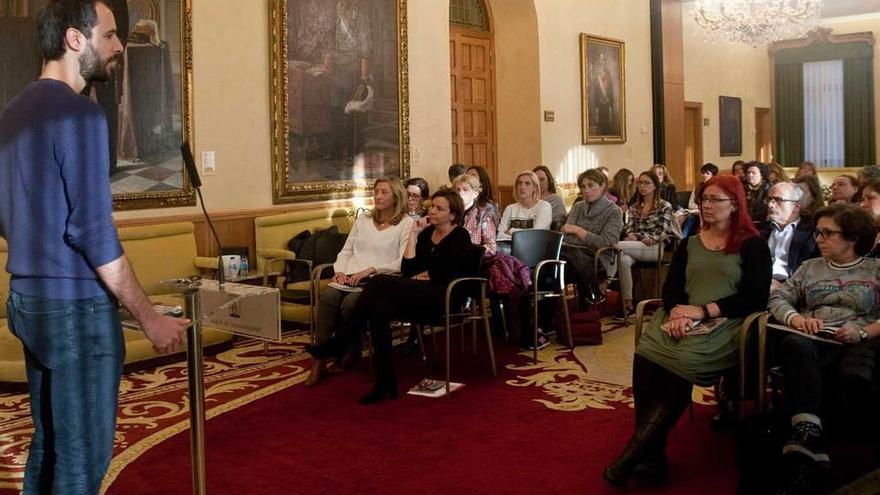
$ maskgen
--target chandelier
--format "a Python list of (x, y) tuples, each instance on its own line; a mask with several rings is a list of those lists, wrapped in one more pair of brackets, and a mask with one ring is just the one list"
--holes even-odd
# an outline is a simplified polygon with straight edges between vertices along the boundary
[(801, 38), (818, 26), (823, 0), (696, 0), (694, 10), (695, 21), (704, 31), (704, 38), (708, 41), (722, 40), (732, 43), (744, 43), (756, 47), (787, 39)]

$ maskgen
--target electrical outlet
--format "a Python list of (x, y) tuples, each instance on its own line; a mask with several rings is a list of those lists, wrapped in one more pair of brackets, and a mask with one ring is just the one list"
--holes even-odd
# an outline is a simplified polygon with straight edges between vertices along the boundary
[(216, 170), (215, 165), (215, 151), (203, 151), (201, 155), (202, 159), (202, 175), (214, 175)]

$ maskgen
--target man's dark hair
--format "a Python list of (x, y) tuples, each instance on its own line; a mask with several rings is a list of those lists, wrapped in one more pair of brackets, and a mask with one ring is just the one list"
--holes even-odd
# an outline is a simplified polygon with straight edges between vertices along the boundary
[(47, 61), (60, 60), (66, 51), (65, 34), (69, 28), (74, 28), (81, 32), (87, 39), (91, 38), (93, 28), (97, 23), (96, 3), (101, 3), (113, 10), (107, 0), (51, 0), (40, 12), (38, 18), (38, 32), (40, 47), (43, 57)]
[(447, 200), (450, 212), (454, 217), (451, 223), (457, 226), (462, 224), (464, 220), (464, 208), (463, 201), (458, 193), (450, 188), (442, 189), (436, 192), (432, 196), (432, 200), (441, 197)]
[(718, 175), (719, 171), (719, 169), (715, 164), (711, 163), (706, 163), (701, 167), (700, 172), (703, 173), (710, 173), (714, 176)]
[(458, 164), (454, 164), (449, 167), (448, 172), (448, 176), (450, 182), (457, 177), (466, 173), (467, 169), (466, 165)]
[(842, 231), (840, 235), (846, 240), (855, 242), (854, 251), (858, 256), (862, 256), (870, 252), (874, 245), (876, 239), (877, 227), (875, 221), (868, 212), (852, 204), (837, 203), (819, 209), (813, 216), (814, 225), (818, 225), (819, 220), (826, 217), (835, 222)]

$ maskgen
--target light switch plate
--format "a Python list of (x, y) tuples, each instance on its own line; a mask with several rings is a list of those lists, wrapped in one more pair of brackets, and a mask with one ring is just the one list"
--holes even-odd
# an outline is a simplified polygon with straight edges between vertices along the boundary
[(215, 151), (203, 151), (201, 155), (202, 159), (202, 175), (214, 175), (216, 170), (215, 165)]

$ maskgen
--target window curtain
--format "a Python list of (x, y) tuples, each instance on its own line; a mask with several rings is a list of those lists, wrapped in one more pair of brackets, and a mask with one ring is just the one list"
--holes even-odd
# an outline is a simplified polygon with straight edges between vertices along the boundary
[(828, 61), (803, 63), (804, 155), (806, 160), (811, 161), (819, 167), (841, 167), (845, 165), (844, 134), (844, 103), (843, 60), (832, 60)]
[(804, 92), (802, 63), (792, 63), (776, 65), (774, 78), (775, 104), (775, 160), (785, 166), (796, 166), (804, 160)]
[(874, 114), (873, 58), (855, 58), (843, 60), (844, 108), (844, 140), (846, 165), (852, 167), (859, 167), (867, 165), (876, 164), (876, 140)]

